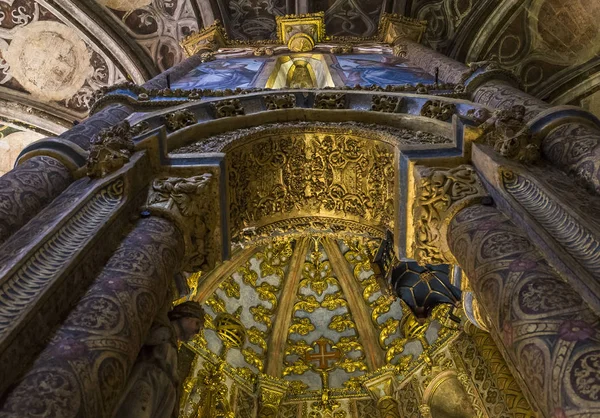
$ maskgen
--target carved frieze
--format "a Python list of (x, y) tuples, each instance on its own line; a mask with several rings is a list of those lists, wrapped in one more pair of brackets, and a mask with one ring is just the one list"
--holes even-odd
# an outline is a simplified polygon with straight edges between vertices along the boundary
[(456, 110), (455, 104), (451, 103), (444, 102), (437, 100), (428, 100), (423, 106), (420, 113), (422, 117), (423, 116), (443, 121), (447, 121), (451, 119)]
[(321, 109), (335, 110), (336, 109), (342, 109), (346, 108), (346, 95), (342, 93), (318, 93), (315, 97), (314, 108)]
[(187, 178), (169, 177), (158, 178), (154, 180), (150, 189), (147, 202), (147, 209), (155, 214), (173, 220), (181, 229), (185, 236), (186, 251), (183, 269), (191, 272), (205, 269), (213, 265), (218, 257), (215, 236), (218, 216), (215, 212), (217, 197), (212, 174), (206, 173), (201, 175)]
[(124, 121), (110, 128), (102, 130), (99, 134), (90, 141), (90, 149), (86, 166), (88, 176), (101, 178), (123, 167), (129, 160), (134, 151), (134, 144), (132, 140), (132, 131), (128, 121)]
[(178, 111), (166, 114), (164, 118), (167, 129), (172, 132), (197, 123), (197, 119), (195, 115), (191, 111), (187, 110)]
[(455, 213), (467, 206), (479, 202), (482, 197), (487, 195), (479, 178), (473, 167), (469, 165), (462, 165), (454, 168), (434, 168), (419, 166), (415, 166), (414, 171), (415, 184), (412, 225), (409, 223), (407, 236), (413, 240), (411, 256), (421, 264), (452, 264), (452, 257), (448, 247), (446, 234), (448, 225)]
[(211, 105), (215, 113), (215, 118), (231, 117), (246, 114), (241, 104), (239, 99), (228, 99), (212, 103)]

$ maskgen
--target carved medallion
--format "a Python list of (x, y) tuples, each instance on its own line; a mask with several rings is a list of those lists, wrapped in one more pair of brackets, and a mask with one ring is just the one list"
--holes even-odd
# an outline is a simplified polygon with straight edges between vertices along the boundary
[(84, 42), (76, 31), (60, 23), (51, 21), (37, 22), (32, 23), (17, 31), (7, 51), (3, 52), (3, 57), (10, 66), (11, 73), (28, 92), (44, 101), (58, 101), (70, 98), (83, 86), (87, 78), (93, 70), (90, 64), (91, 55)]

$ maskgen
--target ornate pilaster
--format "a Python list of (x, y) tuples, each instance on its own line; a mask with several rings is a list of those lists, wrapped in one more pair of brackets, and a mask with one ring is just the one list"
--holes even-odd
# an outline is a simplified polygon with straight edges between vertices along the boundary
[(466, 207), (478, 203), (487, 194), (473, 167), (468, 165), (462, 165), (454, 168), (450, 168), (415, 166), (413, 171), (414, 175), (414, 205), (412, 209), (412, 220), (409, 220), (409, 226), (407, 236), (409, 240), (407, 247), (408, 256), (415, 259), (421, 264), (448, 264), (453, 262), (453, 257), (447, 242), (447, 231), (449, 222), (456, 213)]
[(16, 231), (30, 220), (63, 191), (74, 179), (66, 166), (54, 158), (45, 156), (38, 156), (31, 158), (7, 173), (0, 178), (0, 245), (5, 241)]
[(177, 270), (183, 257), (184, 247), (182, 234), (177, 227), (167, 220), (153, 217), (140, 220), (112, 256), (104, 269), (60, 327), (56, 331), (51, 341), (42, 352), (30, 369), (7, 396), (0, 410), (0, 418), (19, 418), (50, 413), (57, 417), (111, 417), (114, 409), (125, 388), (127, 378), (159, 307), (165, 304), (169, 282)]
[(379, 376), (365, 381), (363, 384), (373, 399), (375, 400), (377, 409), (381, 418), (401, 418), (398, 400), (394, 397), (395, 375), (391, 370)]
[(469, 278), (474, 291), (491, 322), (491, 333), (517, 378), (531, 395), (530, 401), (547, 417), (594, 416), (600, 414), (600, 400), (597, 395), (600, 379), (596, 365), (600, 358), (599, 325), (598, 318), (575, 291), (560, 277), (529, 239), (525, 232), (518, 228), (497, 209), (490, 206), (477, 205), (463, 209), (454, 216), (448, 228), (448, 243), (451, 251)]

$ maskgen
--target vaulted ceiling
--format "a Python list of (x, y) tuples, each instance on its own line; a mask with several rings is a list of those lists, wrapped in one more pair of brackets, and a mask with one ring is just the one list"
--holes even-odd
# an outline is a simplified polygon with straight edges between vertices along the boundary
[(230, 38), (242, 40), (274, 39), (275, 35), (275, 16), (324, 11), (328, 36), (369, 37), (376, 34), (378, 22), (383, 12), (393, 12), (428, 21), (428, 27), (424, 42), (459, 61), (470, 62), (496, 57), (520, 77), (524, 88), (532, 94), (555, 103), (582, 105), (600, 114), (600, 3), (596, 0), (410, 0), (0, 0), (0, 121), (8, 126), (49, 136), (59, 134), (87, 115), (92, 92), (98, 88), (126, 80), (142, 83), (185, 58), (178, 43), (188, 34), (215, 21), (222, 21)]

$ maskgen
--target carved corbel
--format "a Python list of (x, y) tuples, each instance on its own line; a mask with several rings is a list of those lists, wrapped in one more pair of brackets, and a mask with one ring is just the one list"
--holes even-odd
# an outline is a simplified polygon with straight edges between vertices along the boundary
[(415, 166), (413, 171), (414, 177), (414, 197), (412, 215), (412, 219), (408, 224), (407, 238), (414, 240), (407, 247), (409, 257), (413, 258), (422, 265), (454, 264), (455, 260), (449, 249), (447, 241), (447, 232), (448, 226), (454, 215), (464, 208), (480, 202), (487, 194), (474, 168), (469, 165), (462, 165), (452, 168)]
[(363, 385), (375, 402), (380, 416), (383, 418), (400, 418), (401, 416), (399, 410), (399, 401), (394, 397), (395, 381), (395, 375), (391, 370), (377, 377), (364, 381)]
[(285, 380), (262, 374), (258, 376), (259, 407), (258, 418), (274, 418), (278, 416), (279, 407), (289, 387), (289, 382)]
[(509, 110), (504, 109), (495, 111), (488, 119), (479, 126), (481, 130), (481, 135), (477, 142), (492, 146), (496, 152), (505, 158), (527, 164), (535, 163), (540, 157), (541, 137), (530, 132), (529, 128), (524, 120), (525, 112), (525, 107), (521, 105), (515, 105)]
[(134, 151), (134, 144), (132, 140), (132, 129), (128, 121), (124, 121), (108, 129), (101, 130), (99, 134), (90, 141), (91, 146), (87, 160), (86, 168), (88, 176), (102, 178), (124, 166), (129, 160)]
[(212, 174), (208, 173), (188, 178), (166, 177), (155, 179), (152, 184), (148, 196), (146, 208), (150, 213), (170, 219), (179, 226), (184, 235), (186, 253), (182, 270), (191, 272), (208, 269), (213, 266), (217, 257), (214, 239), (215, 227), (218, 223), (214, 207), (217, 200), (216, 182), (212, 180)]

